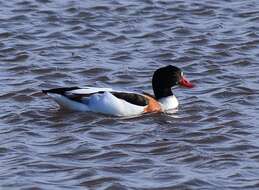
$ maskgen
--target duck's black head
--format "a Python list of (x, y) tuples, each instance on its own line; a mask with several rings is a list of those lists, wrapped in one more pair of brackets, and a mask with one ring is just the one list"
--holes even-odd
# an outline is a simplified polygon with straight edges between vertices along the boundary
[(184, 86), (190, 88), (194, 87), (193, 86), (184, 76), (182, 70), (177, 67), (170, 65), (163, 67), (158, 69), (155, 71), (152, 79), (152, 83), (153, 89), (156, 99), (158, 99), (169, 96), (173, 95), (171, 88), (174, 86), (180, 84), (178, 85)]

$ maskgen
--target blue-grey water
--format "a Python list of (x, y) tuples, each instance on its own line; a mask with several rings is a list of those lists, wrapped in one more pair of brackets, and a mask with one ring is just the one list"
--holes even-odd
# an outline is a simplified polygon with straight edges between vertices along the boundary
[[(259, 129), (258, 122), (259, 102), (258, 98), (259, 90), (259, 0), (145, 0), (141, 1), (133, 0), (85, 0), (1, 0), (0, 5), (0, 106), (0, 190), (85, 190), (153, 190), (250, 189), (259, 189)], [(175, 88), (174, 93), (180, 101), (179, 111), (173, 114), (152, 114), (134, 118), (116, 118), (98, 114), (71, 112), (60, 110), (53, 100), (41, 93), (41, 89), (68, 86), (88, 86), (109, 87), (134, 91), (146, 91), (152, 94), (151, 79), (153, 71), (160, 67), (169, 64), (182, 68), (185, 74), (197, 86), (192, 89)]]

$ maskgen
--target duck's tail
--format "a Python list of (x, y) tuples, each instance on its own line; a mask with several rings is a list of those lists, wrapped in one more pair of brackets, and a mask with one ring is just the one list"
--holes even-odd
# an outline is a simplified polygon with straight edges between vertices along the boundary
[(77, 87), (69, 87), (67, 88), (58, 88), (46, 90), (42, 90), (42, 93), (46, 94), (54, 99), (61, 107), (69, 110), (80, 111), (89, 111), (89, 109), (87, 105), (80, 102), (75, 101), (67, 96), (66, 97), (66, 92), (73, 90), (80, 89)]
[(42, 90), (42, 93), (47, 94), (52, 93), (53, 94), (57, 94), (64, 95), (65, 93), (65, 92), (73, 90), (79, 89), (79, 87), (66, 87), (64, 88), (57, 88), (46, 90)]

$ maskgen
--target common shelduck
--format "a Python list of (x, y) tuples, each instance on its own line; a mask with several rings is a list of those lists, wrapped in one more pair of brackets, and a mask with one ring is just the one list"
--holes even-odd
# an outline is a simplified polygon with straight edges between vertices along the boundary
[(82, 87), (84, 88), (74, 87), (62, 88), (58, 88), (47, 90), (43, 90), (43, 93), (47, 94), (53, 98), (59, 105), (68, 109), (78, 111), (87, 111), (118, 116), (133, 116), (146, 113), (155, 112), (165, 112), (169, 110), (176, 109), (178, 106), (178, 100), (172, 92), (171, 88), (179, 84), (180, 85), (191, 89), (194, 85), (185, 78), (182, 71), (177, 67), (170, 65), (163, 67), (158, 69), (154, 72), (152, 80), (152, 85), (154, 93), (154, 96), (147, 93), (139, 93), (123, 91), (119, 91), (108, 88)]

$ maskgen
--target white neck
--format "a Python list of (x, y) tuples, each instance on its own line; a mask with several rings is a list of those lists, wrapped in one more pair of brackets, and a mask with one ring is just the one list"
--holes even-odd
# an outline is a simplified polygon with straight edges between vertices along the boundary
[(165, 111), (167, 110), (176, 109), (178, 107), (179, 103), (177, 99), (174, 95), (173, 95), (159, 99), (160, 104), (162, 105), (162, 109)]

